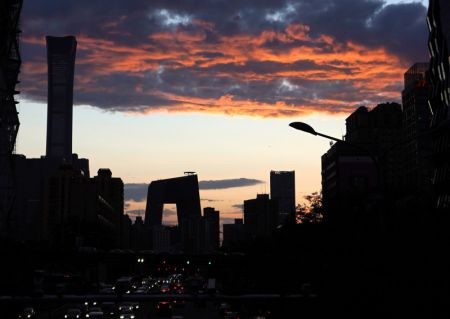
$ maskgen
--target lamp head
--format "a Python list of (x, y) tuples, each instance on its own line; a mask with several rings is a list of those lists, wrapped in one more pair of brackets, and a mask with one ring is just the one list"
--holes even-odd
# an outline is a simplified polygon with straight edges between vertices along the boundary
[(301, 122), (293, 122), (288, 125), (292, 127), (295, 129), (309, 133), (313, 135), (317, 135), (317, 132), (309, 125), (305, 123)]

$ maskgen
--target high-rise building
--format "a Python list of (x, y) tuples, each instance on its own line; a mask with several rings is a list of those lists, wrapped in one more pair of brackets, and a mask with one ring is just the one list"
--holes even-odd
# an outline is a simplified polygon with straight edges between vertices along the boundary
[[(61, 166), (66, 167), (66, 164), (62, 165), (61, 159), (44, 157), (38, 158), (27, 158), (23, 155), (16, 155), (13, 157), (15, 169), (14, 177), (16, 184), (17, 193), (13, 216), (10, 221), (11, 230), (14, 234), (13, 239), (28, 241), (38, 241), (46, 239), (44, 226), (49, 222), (43, 213), (45, 198), (46, 185), (51, 178), (61, 174)], [(82, 179), (87, 179), (90, 177), (88, 159), (78, 158), (77, 154), (72, 154), (72, 162), (69, 166), (73, 172), (78, 172)]]
[(91, 184), (93, 184), (95, 193), (98, 199), (98, 203), (96, 211), (99, 219), (107, 220), (113, 227), (115, 246), (119, 247), (121, 242), (120, 233), (121, 235), (122, 220), (122, 216), (124, 213), (124, 185), (122, 179), (117, 177), (112, 177), (112, 173), (110, 169), (100, 168), (96, 177), (91, 178)]
[(220, 241), (220, 212), (211, 207), (207, 207), (203, 209), (204, 233), (205, 242), (204, 247), (204, 252), (208, 252), (210, 253), (218, 250)]
[(246, 234), (249, 240), (253, 240), (253, 239), (271, 236), (278, 224), (278, 204), (276, 200), (270, 199), (268, 194), (257, 194), (257, 199), (244, 200), (244, 225)]
[(243, 219), (235, 219), (233, 224), (223, 224), (223, 238), (222, 247), (227, 248), (231, 248), (244, 242), (245, 240), (245, 232), (244, 228)]
[(402, 164), (401, 168), (402, 172), (401, 183), (402, 195), (405, 201), (410, 202), (414, 206), (421, 206), (420, 203), (428, 207), (431, 194), (431, 156), (432, 146), (430, 134), (428, 134), (431, 117), (428, 101), (428, 97), (430, 92), (430, 86), (428, 76), (429, 63), (416, 63), (408, 69), (404, 76), (404, 89), (402, 92), (402, 113), (403, 141), (401, 146), (402, 150)]
[(110, 169), (100, 169), (97, 176), (90, 178), (84, 175), (82, 171), (68, 163), (60, 166), (56, 173), (46, 177), (44, 181), (43, 214), (44, 237), (53, 245), (71, 247), (90, 246), (102, 248), (115, 248), (121, 246), (121, 233), (123, 210), (123, 181), (119, 178), (112, 178)]
[(401, 150), (396, 146), (401, 140), (402, 118), (401, 106), (396, 103), (383, 103), (370, 110), (364, 106), (360, 107), (346, 119), (346, 143), (335, 143), (326, 154), (322, 155), (322, 183), (324, 214), (324, 218), (329, 221), (350, 220), (368, 210), (376, 211), (377, 199), (381, 193), (385, 196), (394, 194), (400, 190), (401, 163), (400, 158)]
[(295, 218), (295, 171), (270, 171), (270, 197), (278, 202), (278, 224), (285, 224), (290, 222), (294, 222)]
[(383, 103), (370, 110), (366, 106), (361, 106), (346, 119), (346, 141), (359, 146), (361, 150), (353, 149), (360, 154), (363, 149), (367, 150), (367, 153), (378, 159), (380, 174), (380, 178), (384, 192), (395, 193), (399, 191), (400, 187), (400, 178), (402, 164), (400, 158), (401, 150), (397, 145), (402, 142), (402, 113), (401, 106), (396, 103)]
[(165, 252), (167, 253), (171, 251), (171, 244), (170, 231), (168, 227), (162, 225), (152, 226), (152, 236), (153, 250), (157, 253), (161, 253)]
[(153, 181), (149, 184), (148, 191), (145, 218), (145, 224), (151, 227), (162, 225), (162, 219), (163, 207), (165, 203), (175, 203), (177, 206), (177, 216), (183, 250), (185, 253), (199, 253), (203, 243), (201, 239), (202, 221), (198, 179), (197, 175), (193, 174), (185, 176), (161, 180)]
[(19, 122), (14, 95), (19, 93), (16, 89), (21, 63), (19, 47), (19, 21), (22, 4), (22, 0), (17, 0), (13, 1), (1, 1), (0, 6), (0, 237), (9, 237), (11, 234), (10, 224), (12, 218), (15, 218), (13, 211), (16, 200), (16, 187), (14, 179), (13, 151), (14, 153), (16, 139), (19, 127)]
[(142, 216), (136, 216), (134, 223), (131, 227), (130, 236), (130, 246), (132, 249), (139, 250), (147, 249), (151, 248), (153, 238), (151, 231), (151, 227), (144, 225), (144, 222)]
[(73, 97), (74, 72), (76, 48), (77, 44), (75, 37), (71, 36), (63, 37), (58, 37), (46, 36), (47, 46), (48, 76), (48, 97), (47, 132), (47, 140), (46, 153), (47, 157), (53, 157), (64, 158), (68, 161), (71, 161), (72, 149), (72, 131)]
[(321, 157), (322, 165), (322, 190), (323, 206), (325, 214), (325, 221), (335, 224), (340, 222), (345, 223), (356, 218), (354, 212), (362, 212), (365, 210), (364, 203), (370, 202), (370, 196), (378, 191), (378, 172), (377, 167), (372, 158), (367, 152), (350, 147), (344, 143), (337, 142)]
[(449, 57), (450, 31), (450, 2), (446, 0), (430, 0), (427, 18), (429, 33), (428, 47), (430, 55), (430, 80), (432, 91), (430, 95), (429, 104), (432, 114), (431, 127), (433, 146), (432, 153), (432, 181), (434, 197), (434, 207), (439, 211), (447, 213), (450, 207), (450, 114), (449, 110), (450, 102), (450, 83), (449, 79), (450, 73)]

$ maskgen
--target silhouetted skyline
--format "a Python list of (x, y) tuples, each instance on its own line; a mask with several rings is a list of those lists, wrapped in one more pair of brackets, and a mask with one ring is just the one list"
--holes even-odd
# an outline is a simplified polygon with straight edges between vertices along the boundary
[[(426, 40), (425, 8), (418, 3), (384, 6), (374, 1), (360, 1), (358, 6), (339, 1), (329, 10), (315, 14), (311, 2), (297, 2), (291, 7), (287, 1), (270, 1), (264, 4), (249, 2), (238, 7), (231, 3), (214, 6), (205, 1), (194, 7), (177, 1), (170, 4), (135, 1), (133, 5), (123, 4), (100, 10), (95, 2), (67, 2), (59, 8), (47, 3), (24, 2), (22, 48), (24, 61), (20, 112), (23, 125), (19, 132), (18, 151), (30, 157), (37, 157), (43, 154), (44, 141), (36, 139), (46, 126), (45, 109), (33, 103), (46, 100), (45, 36), (74, 34), (78, 40), (78, 58), (75, 75), (74, 147), (80, 155), (89, 159), (93, 171), (107, 166), (127, 183), (142, 183), (178, 175), (187, 170), (197, 171), (203, 180), (222, 180), (240, 178), (263, 180), (265, 184), (247, 188), (201, 191), (201, 198), (218, 200), (216, 206), (230, 222), (242, 212), (234, 207), (257, 193), (269, 192), (268, 170), (295, 170), (297, 179), (296, 200), (301, 203), (305, 194), (320, 190), (320, 164), (317, 160), (328, 148), (328, 141), (318, 141), (294, 134), (285, 126), (291, 117), (304, 118), (335, 136), (340, 136), (344, 133), (343, 119), (359, 105), (375, 106), (378, 102), (401, 101), (402, 75), (413, 62), (427, 60), (426, 47), (417, 44)], [(136, 212), (145, 209), (145, 201), (129, 202), (127, 210)], [(89, 25), (79, 22), (76, 17), (81, 6), (86, 20), (92, 14)], [(397, 25), (394, 16), (401, 16), (403, 28)], [(337, 14), (342, 15), (342, 19), (332, 19)], [(404, 39), (400, 46), (396, 38)], [(308, 144), (307, 152), (302, 146)]]
[[(21, 21), (22, 0), (6, 0), (0, 4), (0, 257), (0, 305), (5, 318), (106, 318), (135, 319), (183, 316), (187, 318), (268, 318), (309, 317), (379, 318), (402, 317), (443, 318), (448, 316), (450, 265), (447, 252), (450, 239), (450, 85), (450, 2), (443, 0), (421, 2), (394, 0), (348, 0), (250, 1), (238, 4), (232, 1), (110, 1), (108, 6), (98, 1), (26, 2)], [(23, 115), (15, 100), (19, 93), (28, 112)], [(46, 151), (32, 145), (36, 138), (47, 142)], [(47, 69), (42, 66), (44, 46), (47, 50)], [(47, 96), (47, 111), (42, 112), (42, 101)], [(37, 127), (47, 126), (45, 134)]]

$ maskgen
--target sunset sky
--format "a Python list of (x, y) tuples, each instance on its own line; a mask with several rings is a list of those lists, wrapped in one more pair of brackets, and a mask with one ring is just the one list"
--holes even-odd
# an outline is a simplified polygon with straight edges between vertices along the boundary
[[(91, 176), (100, 168), (109, 167), (115, 176), (121, 177), (126, 185), (126, 210), (133, 216), (141, 213), (145, 206), (146, 183), (156, 179), (180, 176), (186, 171), (197, 171), (201, 185), (202, 207), (213, 206), (220, 210), (224, 223), (242, 215), (242, 201), (270, 191), (268, 182), (270, 170), (296, 170), (297, 202), (307, 193), (320, 190), (320, 156), (329, 148), (329, 142), (294, 130), (287, 125), (292, 121), (308, 122), (319, 131), (339, 137), (345, 133), (344, 119), (359, 105), (373, 106), (380, 102), (400, 100), (403, 74), (412, 63), (429, 60), (426, 48), (427, 31), (425, 22), (427, 1), (329, 0), (250, 0), (246, 1), (218, 0), (174, 0), (168, 1), (124, 0), (24, 1), (22, 16), (22, 61), (19, 113), (21, 123), (16, 151), (32, 158), (45, 154), (47, 76), (45, 36), (76, 35), (78, 43), (75, 77), (73, 151), (90, 160)], [(173, 207), (168, 205), (166, 221), (174, 221)]]

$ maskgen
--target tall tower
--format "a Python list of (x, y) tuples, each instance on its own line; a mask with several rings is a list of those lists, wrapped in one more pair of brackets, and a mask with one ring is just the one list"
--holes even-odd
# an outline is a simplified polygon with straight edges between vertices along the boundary
[(13, 177), (13, 171), (12, 158), (19, 126), (19, 122), (14, 95), (20, 93), (15, 90), (18, 79), (21, 63), (19, 48), (19, 19), (22, 6), (22, 0), (2, 0), (0, 3), (0, 235), (8, 235), (9, 225), (13, 217), (11, 215), (13, 208), (15, 197), (15, 185)]
[(77, 42), (74, 36), (58, 37), (46, 36), (47, 46), (48, 78), (48, 100), (47, 135), (46, 156), (56, 158), (64, 158), (70, 162), (72, 153), (72, 134), (73, 100), (74, 68)]

